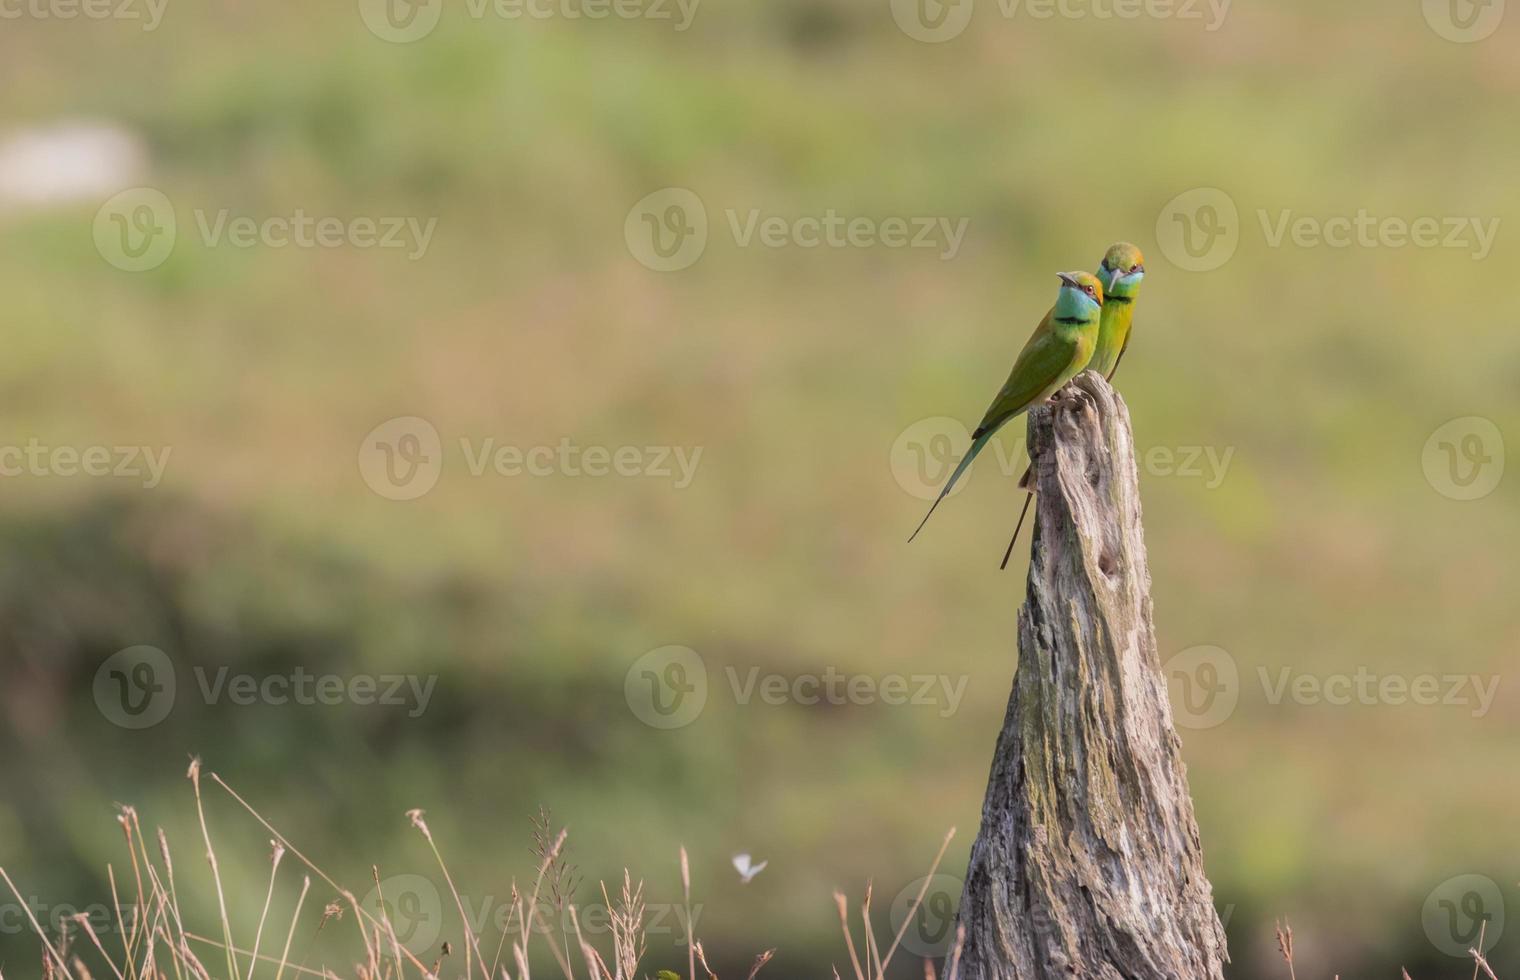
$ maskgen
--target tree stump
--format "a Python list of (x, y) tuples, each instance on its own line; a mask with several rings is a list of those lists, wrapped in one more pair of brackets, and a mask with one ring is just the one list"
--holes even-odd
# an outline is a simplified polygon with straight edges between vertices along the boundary
[(1110, 386), (1093, 372), (1083, 372), (1048, 405), (1031, 412), (1028, 429), (1038, 499), (1026, 600), (1018, 615), (1018, 668), (1002, 730), (998, 738), (978, 836), (973, 845), (959, 916), (966, 935), (960, 977), (966, 980), (1089, 978), (1136, 980), (1216, 980), (1228, 960), (1224, 932), (1215, 910), (1155, 639), (1133, 438), (1127, 407)]

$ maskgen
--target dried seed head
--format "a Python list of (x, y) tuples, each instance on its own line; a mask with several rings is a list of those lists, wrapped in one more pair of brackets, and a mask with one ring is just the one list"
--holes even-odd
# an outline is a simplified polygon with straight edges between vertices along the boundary
[(1276, 924), (1276, 938), (1279, 950), (1284, 959), (1291, 965), (1293, 961), (1293, 939), (1291, 926), (1286, 921)]

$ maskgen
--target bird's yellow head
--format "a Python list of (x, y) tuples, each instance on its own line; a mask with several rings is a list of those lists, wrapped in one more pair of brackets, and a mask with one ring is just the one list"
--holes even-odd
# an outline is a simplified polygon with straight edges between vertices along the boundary
[(1098, 271), (1106, 292), (1111, 297), (1133, 298), (1143, 280), (1145, 272), (1143, 256), (1137, 246), (1127, 242), (1119, 242), (1109, 248)]
[(1055, 323), (1070, 327), (1079, 327), (1097, 322), (1100, 316), (1104, 297), (1104, 283), (1096, 276), (1085, 272), (1077, 271), (1057, 274), (1062, 283), (1054, 311)]

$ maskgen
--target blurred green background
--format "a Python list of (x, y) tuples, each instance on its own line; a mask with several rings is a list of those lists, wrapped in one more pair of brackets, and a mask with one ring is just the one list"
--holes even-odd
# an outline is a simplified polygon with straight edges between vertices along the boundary
[[(142, 149), (97, 191), (0, 209), (0, 444), (171, 450), (162, 481), (30, 471), (0, 478), (0, 698), (4, 702), (0, 862), (41, 915), (107, 901), (126, 860), (112, 804), (128, 803), (170, 836), (184, 901), (209, 936), (216, 911), (184, 765), (198, 753), (310, 858), (361, 894), (371, 875), (417, 875), (424, 919), (441, 876), (405, 810), (422, 807), (462, 893), (491, 906), (534, 870), (530, 818), (543, 804), (569, 833), (587, 905), (627, 866), (666, 915), (645, 966), (686, 968), (669, 941), (681, 843), (691, 854), (699, 937), (725, 979), (779, 945), (765, 977), (824, 976), (847, 960), (829, 894), (875, 886), (878, 925), (955, 825), (940, 891), (958, 890), (1011, 680), (1025, 548), (1006, 574), (995, 567), (1017, 511), (1020, 423), (909, 548), (925, 500), (905, 461), (923, 453), (930, 486), (943, 476), (942, 417), (974, 422), (1053, 295), (1055, 270), (1094, 267), (1111, 240), (1137, 241), (1150, 269), (1120, 381), (1142, 449), (1231, 453), (1220, 479), (1157, 462), (1141, 473), (1161, 659), (1216, 646), (1236, 678), (1234, 706), (1179, 723), (1208, 866), (1239, 978), (1286, 975), (1271, 938), (1277, 916), (1295, 927), (1299, 976), (1459, 976), (1472, 968), (1449, 949), (1484, 920), (1499, 975), (1520, 967), (1520, 899), (1516, 565), (1520, 494), (1513, 474), (1477, 500), (1520, 437), (1520, 245), (1518, 14), (1472, 44), (1437, 30), (1442, 4), (1238, 0), (1225, 15), (1105, 17), (1096, 1), (1046, 19), (981, 0), (958, 35), (926, 44), (888, 0), (706, 0), (683, 32), (655, 17), (475, 16), (452, 0), (425, 37), (386, 41), (367, 7), (282, 2), (167, 5), (160, 24), (48, 14), (6, 19), (0, 38), (0, 118), (11, 135), (77, 123), (110, 128)], [(292, 216), (437, 219), (427, 249), (236, 245), (201, 234), (198, 216)], [(702, 448), (694, 477), (471, 474), (462, 445)], [(967, 219), (960, 249), (766, 246), (733, 234), (756, 208), (760, 216)], [(435, 684), (424, 711), (405, 705), (207, 703), (198, 679), (223, 669), (253, 677), (409, 675)], [(942, 676), (965, 687), (959, 703), (744, 703), (729, 674), (803, 678), (830, 672), (868, 678)], [(1363, 211), (1380, 218), (1500, 221), (1493, 249), (1272, 240), (1283, 212), (1318, 222)], [(95, 239), (115, 188), (158, 189), (178, 221), (172, 254), (148, 271), (122, 271)], [(177, 681), (168, 717), (143, 729), (118, 726), (100, 696), (107, 657), (136, 644), (163, 650)], [(268, 833), (218, 789), (205, 799), (238, 925), (255, 922), (268, 873)], [(638, 244), (639, 201), (672, 186), (695, 193), (707, 211), (707, 247), (689, 268), (662, 273)], [(375, 490), (373, 429), (409, 415), (427, 419), (442, 441), (437, 485), (410, 501)], [(672, 644), (697, 652), (709, 685), (700, 714), (666, 731), (635, 712), (644, 654)], [(1274, 694), (1282, 677), (1321, 684), (1357, 677), (1478, 676), (1492, 703), (1441, 681), (1439, 704)], [(315, 884), (296, 952), (343, 973), (357, 956), (351, 923), (311, 936), (331, 889)], [(38, 948), (6, 894), (0, 961), (8, 978), (40, 973)], [(1167, 235), (1217, 225), (1239, 238), (1199, 258)], [(1237, 210), (1178, 213), (1177, 197), (1203, 187)], [(289, 918), (300, 874), (287, 857), (271, 919)], [(746, 886), (728, 863), (741, 850), (770, 863)], [(442, 939), (457, 927), (447, 896), (432, 920)], [(934, 917), (912, 931), (933, 949)]]

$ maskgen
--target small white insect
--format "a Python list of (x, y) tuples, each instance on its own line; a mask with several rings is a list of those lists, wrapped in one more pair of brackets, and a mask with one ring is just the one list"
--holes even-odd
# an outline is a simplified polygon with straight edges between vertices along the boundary
[(741, 882), (747, 884), (767, 866), (768, 861), (762, 861), (757, 864), (752, 864), (751, 854), (746, 853), (739, 853), (734, 856), (732, 861), (741, 878)]

